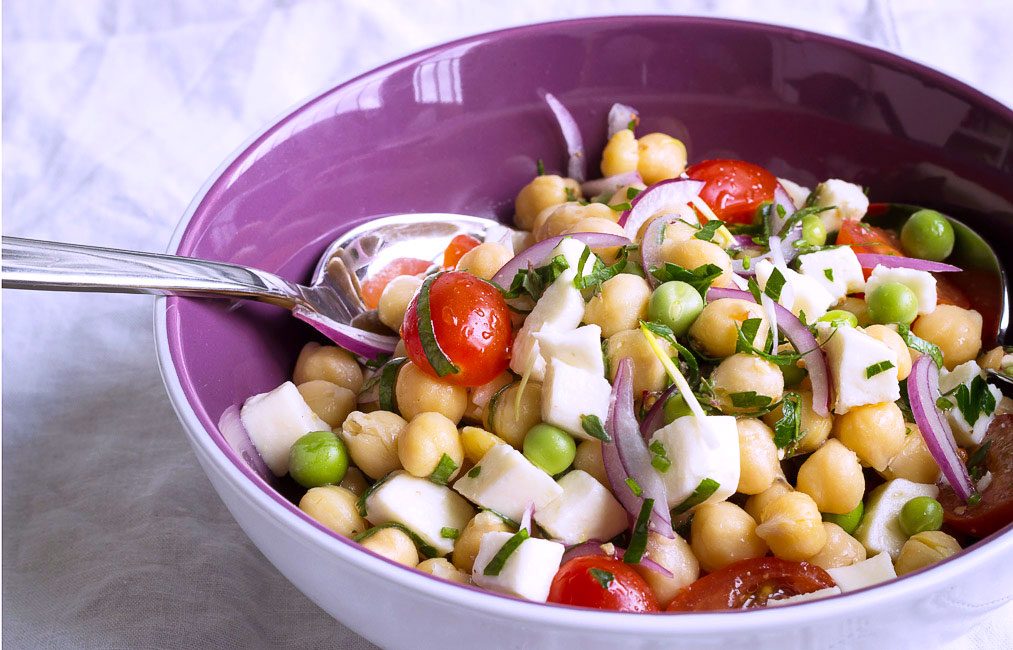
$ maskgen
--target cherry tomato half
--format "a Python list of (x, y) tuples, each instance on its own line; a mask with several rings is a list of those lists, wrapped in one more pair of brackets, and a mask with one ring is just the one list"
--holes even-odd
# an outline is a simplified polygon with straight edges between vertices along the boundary
[(464, 254), (479, 245), (482, 242), (476, 238), (466, 234), (459, 234), (453, 238), (445, 250), (444, 257), (443, 267), (449, 270), (455, 268)]
[(686, 171), (688, 177), (705, 183), (700, 196), (723, 222), (749, 224), (754, 223), (757, 209), (764, 201), (772, 201), (777, 184), (777, 178), (764, 168), (747, 162), (736, 160), (716, 159), (701, 162), (691, 166)]
[(945, 527), (957, 533), (977, 538), (981, 538), (997, 531), (1013, 521), (1013, 415), (998, 415), (991, 424), (984, 440), (989, 446), (985, 459), (985, 467), (992, 475), (992, 479), (981, 495), (981, 500), (977, 505), (969, 506), (958, 497), (950, 486), (946, 485), (940, 488), (939, 501), (943, 505)]
[[(458, 368), (458, 372), (444, 375), (441, 380), (461, 386), (477, 386), (488, 382), (505, 370), (508, 364), (512, 332), (509, 308), (499, 291), (491, 284), (467, 272), (452, 271), (438, 275), (429, 287), (430, 314), (436, 341), (443, 354)], [(408, 307), (401, 330), (409, 359), (424, 371), (434, 377), (439, 377), (428, 360), (420, 335), (418, 303), (421, 291), (415, 295)]]
[(646, 581), (630, 566), (616, 559), (605, 556), (582, 556), (569, 561), (558, 570), (551, 585), (548, 602), (605, 610), (627, 612), (658, 612), (659, 608), (655, 596)]
[(398, 258), (393, 260), (386, 266), (378, 272), (372, 275), (361, 284), (360, 291), (363, 301), (367, 308), (374, 309), (378, 307), (380, 295), (389, 282), (395, 278), (404, 275), (420, 275), (429, 269), (434, 264), (425, 260), (410, 258)]
[(785, 598), (834, 586), (835, 582), (821, 567), (804, 562), (793, 562), (773, 557), (762, 557), (739, 561), (697, 580), (678, 592), (666, 611), (703, 611), (765, 607), (769, 598)]

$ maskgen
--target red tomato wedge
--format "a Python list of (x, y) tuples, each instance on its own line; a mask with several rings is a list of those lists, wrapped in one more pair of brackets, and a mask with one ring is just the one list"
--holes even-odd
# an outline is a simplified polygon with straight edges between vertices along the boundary
[(697, 580), (678, 592), (668, 607), (666, 611), (708, 611), (765, 607), (768, 600), (785, 598), (834, 586), (835, 582), (822, 568), (805, 562), (793, 562), (772, 557), (763, 557), (739, 561)]
[(461, 258), (470, 250), (481, 244), (481, 241), (476, 238), (466, 234), (461, 234), (454, 237), (445, 250), (444, 257), (443, 267), (448, 270), (455, 269)]
[(582, 556), (569, 561), (560, 568), (554, 578), (549, 593), (548, 602), (612, 611), (631, 612), (660, 612), (655, 596), (646, 581), (630, 566), (614, 558), (603, 556)]
[(686, 170), (687, 177), (706, 183), (699, 195), (721, 220), (730, 223), (750, 224), (754, 222), (757, 208), (764, 202), (773, 200), (777, 179), (773, 174), (758, 165), (738, 160), (716, 159), (697, 163)]
[(986, 537), (1013, 522), (1013, 415), (998, 415), (991, 424), (983, 442), (990, 444), (984, 461), (985, 468), (992, 473), (991, 483), (983, 490), (980, 502), (974, 506), (968, 506), (956, 495), (951, 487), (945, 485), (940, 489), (939, 500), (944, 508), (945, 527), (952, 532), (976, 538)]
[(420, 275), (432, 266), (432, 262), (413, 258), (398, 258), (393, 260), (381, 270), (361, 283), (361, 295), (364, 303), (368, 309), (376, 309), (379, 303), (379, 298), (387, 284), (395, 278), (404, 275)]

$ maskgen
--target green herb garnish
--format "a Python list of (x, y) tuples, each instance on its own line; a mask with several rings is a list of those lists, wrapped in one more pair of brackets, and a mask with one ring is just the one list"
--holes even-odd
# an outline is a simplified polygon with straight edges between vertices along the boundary
[(432, 285), (442, 274), (436, 273), (425, 279), (419, 291), (417, 301), (417, 309), (419, 338), (427, 360), (440, 378), (450, 374), (456, 374), (461, 371), (442, 350), (436, 337), (430, 309), (430, 293)]
[(671, 328), (666, 325), (652, 321), (640, 321), (641, 326), (646, 328), (655, 335), (664, 339), (675, 348), (679, 355), (679, 359), (686, 364), (687, 369), (686, 378), (688, 383), (692, 386), (696, 386), (700, 378), (699, 363), (695, 355), (689, 349), (678, 342)]
[(395, 391), (396, 380), (401, 367), (408, 361), (407, 357), (396, 357), (387, 362), (382, 368), (380, 372), (380, 378), (378, 386), (378, 405), (381, 410), (399, 413), (396, 402)]
[(890, 370), (896, 366), (888, 360), (885, 360), (869, 366), (865, 369), (865, 375), (868, 380), (881, 373)]
[(673, 514), (679, 515), (702, 503), (712, 496), (717, 491), (720, 486), (718, 482), (710, 478), (704, 478), (698, 485), (694, 492), (681, 503), (672, 510)]
[(460, 535), (459, 529), (450, 527), (441, 527), (440, 534), (441, 538), (448, 539), (458, 539)]
[(831, 282), (835, 281), (834, 280), (834, 276), (833, 269), (829, 268), (827, 268), (823, 270), (825, 278)]
[(606, 281), (625, 271), (628, 264), (630, 251), (636, 249), (636, 245), (628, 245), (620, 248), (615, 262), (611, 265), (607, 265), (596, 256), (591, 271), (586, 275), (581, 274), (592, 251), (588, 247), (583, 250), (577, 267), (581, 271), (574, 279), (573, 284), (577, 289), (582, 290), (596, 288)]
[(774, 268), (766, 282), (764, 289), (764, 293), (776, 302), (780, 298), (786, 279), (779, 269)]
[(611, 442), (611, 436), (606, 432), (602, 423), (598, 416), (590, 414), (580, 416), (582, 429), (590, 436), (605, 443)]
[(698, 239), (709, 242), (712, 241), (718, 229), (725, 224), (718, 220), (712, 220), (703, 225), (693, 236)]
[(430, 481), (439, 485), (446, 485), (454, 471), (458, 468), (458, 464), (445, 453), (441, 457), (436, 467), (428, 478)]
[(721, 268), (713, 264), (706, 264), (690, 270), (667, 261), (662, 268), (650, 268), (650, 273), (662, 283), (675, 280), (681, 281), (691, 285), (704, 296), (710, 285), (724, 272)]
[(996, 401), (994, 396), (988, 388), (987, 382), (979, 376), (975, 376), (969, 388), (966, 384), (959, 385), (956, 389), (954, 396), (959, 411), (969, 426), (973, 426), (980, 416), (992, 414), (996, 407)]
[(626, 484), (634, 495), (638, 497), (642, 496), (643, 492), (641, 487), (637, 481), (633, 477), (629, 477), (624, 480)]
[(969, 456), (966, 464), (970, 477), (976, 481), (980, 480), (986, 471), (985, 462), (987, 454), (992, 441), (991, 439), (986, 441), (981, 445)]
[(643, 191), (639, 188), (633, 187), (627, 187), (626, 197), (628, 201), (633, 199)]
[(928, 354), (938, 368), (943, 368), (943, 358), (940, 348), (934, 344), (923, 339), (914, 334), (908, 325), (900, 324), (898, 327), (898, 333), (902, 338), (907, 346), (923, 354)]
[(671, 460), (668, 458), (666, 450), (660, 441), (654, 440), (649, 446), (649, 450), (652, 455), (651, 463), (654, 468), (660, 472), (665, 473), (671, 466)]
[(498, 576), (502, 571), (508, 559), (529, 536), (527, 529), (522, 528), (509, 538), (494, 556), (483, 570), (484, 576)]
[(650, 517), (653, 509), (654, 499), (650, 498), (645, 498), (643, 502), (642, 506), (633, 529), (630, 542), (623, 556), (623, 562), (629, 564), (634, 564), (639, 563), (646, 549)]
[(785, 394), (781, 402), (782, 416), (775, 424), (773, 428), (775, 445), (780, 449), (790, 449), (802, 438), (801, 425), (801, 397), (799, 393), (790, 392)]
[(536, 163), (536, 172), (538, 176), (545, 175), (545, 168), (544, 163), (542, 159), (538, 159)]
[(589, 568), (588, 572), (598, 583), (602, 589), (608, 590), (614, 579), (614, 575), (607, 571), (596, 568)]
[(381, 530), (389, 528), (397, 529), (405, 533), (412, 540), (420, 554), (427, 558), (433, 558), (440, 555), (438, 551), (432, 546), (423, 540), (419, 535), (402, 524), (398, 522), (388, 522), (369, 529), (355, 536), (353, 540), (360, 543), (373, 536)]
[(472, 469), (468, 471), (467, 476), (470, 478), (477, 478), (480, 474), (482, 469), (480, 465), (475, 465)]
[(569, 264), (563, 255), (555, 255), (547, 264), (540, 267), (524, 269), (519, 270), (515, 275), (510, 286), (503, 294), (504, 298), (511, 299), (526, 295), (537, 301), (548, 287), (565, 271), (569, 268)]
[(753, 408), (762, 409), (770, 406), (773, 400), (770, 396), (757, 394), (755, 391), (746, 391), (742, 392), (735, 392), (728, 395), (733, 405), (738, 408)]

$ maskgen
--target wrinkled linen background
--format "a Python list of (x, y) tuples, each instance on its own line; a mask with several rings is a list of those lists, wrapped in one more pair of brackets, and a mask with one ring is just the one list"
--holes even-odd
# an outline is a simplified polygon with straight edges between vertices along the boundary
[[(3, 233), (161, 252), (189, 201), (221, 161), (251, 134), (309, 95), (411, 51), (473, 33), (543, 20), (618, 13), (691, 13), (781, 23), (867, 42), (921, 61), (964, 80), (1009, 105), (1013, 102), (1013, 49), (1007, 40), (1013, 17), (1009, 0), (968, 3), (886, 0), (799, 3), (746, 0), (603, 2), (530, 0), (510, 2), (361, 0), (348, 2), (19, 0), (3, 3)], [(218, 647), (368, 648), (370, 644), (331, 619), (289, 584), (246, 539), (203, 476), (165, 394), (154, 358), (151, 297), (3, 291), (3, 639), (10, 648)], [(1006, 605), (948, 648), (1013, 648), (1013, 605)]]

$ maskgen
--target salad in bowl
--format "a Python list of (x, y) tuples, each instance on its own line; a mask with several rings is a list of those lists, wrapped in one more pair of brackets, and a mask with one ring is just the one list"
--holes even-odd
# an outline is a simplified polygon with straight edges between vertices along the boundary
[(610, 111), (599, 180), (585, 179), (586, 156), (572, 117), (552, 95), (545, 96), (569, 146), (567, 174), (548, 174), (541, 161), (515, 199), (514, 230), (484, 242), (463, 234), (451, 240), (441, 260), (396, 259), (361, 285), (361, 295), (385, 327), (400, 336), (396, 348), (362, 356), (333, 345), (307, 342), (288, 381), (225, 411), (219, 424), (225, 438), (259, 474), (299, 485), (298, 507), (325, 527), (382, 556), (432, 576), (531, 601), (640, 613), (775, 607), (854, 591), (928, 567), (1013, 521), (1011, 405), (986, 374), (1013, 366), (1013, 354), (983, 345), (983, 315), (953, 279), (954, 228), (945, 214), (913, 208), (898, 232), (875, 227), (875, 217), (892, 206), (870, 203), (862, 186), (830, 178), (809, 189), (745, 160), (690, 160), (685, 143), (665, 133), (639, 133), (637, 109), (617, 103)]

